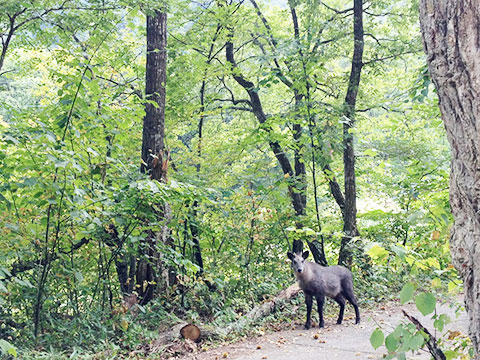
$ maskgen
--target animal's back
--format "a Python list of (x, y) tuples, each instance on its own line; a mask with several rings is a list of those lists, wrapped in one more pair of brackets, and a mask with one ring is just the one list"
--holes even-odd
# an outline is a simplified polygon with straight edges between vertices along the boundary
[(353, 282), (351, 272), (346, 268), (342, 266), (336, 266), (324, 267), (319, 265), (315, 263), (310, 263), (316, 279), (318, 280), (320, 287), (318, 287), (317, 291), (323, 291), (326, 296), (333, 298), (342, 293), (342, 289), (346, 286), (352, 286)]

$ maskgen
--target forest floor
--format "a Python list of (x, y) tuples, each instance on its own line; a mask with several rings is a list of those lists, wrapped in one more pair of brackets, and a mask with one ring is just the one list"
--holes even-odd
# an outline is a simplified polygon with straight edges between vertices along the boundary
[[(400, 322), (409, 322), (402, 313), (402, 309), (419, 320), (435, 336), (439, 335), (434, 332), (433, 323), (429, 316), (425, 317), (419, 313), (414, 304), (401, 305), (397, 302), (392, 302), (385, 305), (380, 304), (375, 308), (361, 312), (362, 320), (360, 325), (354, 325), (353, 309), (347, 304), (344, 323), (337, 326), (335, 318), (327, 317), (325, 323), (325, 329), (313, 328), (306, 330), (298, 323), (292, 324), (290, 328), (256, 337), (249, 338), (240, 342), (230, 344), (207, 350), (199, 348), (195, 353), (176, 358), (184, 360), (219, 360), (223, 359), (248, 360), (311, 360), (325, 359), (329, 360), (370, 359), (381, 359), (387, 351), (384, 346), (374, 350), (370, 343), (370, 336), (375, 328), (380, 327), (386, 335), (390, 333)], [(467, 334), (467, 318), (464, 310), (458, 310), (460, 305), (460, 297), (437, 307), (437, 312), (448, 314), (452, 321), (444, 328), (444, 334), (452, 334), (458, 337)], [(414, 354), (410, 352), (407, 356), (408, 359), (430, 359), (430, 355), (425, 351), (421, 351)], [(328, 302), (325, 306), (337, 306)], [(456, 331), (460, 333), (451, 333)]]

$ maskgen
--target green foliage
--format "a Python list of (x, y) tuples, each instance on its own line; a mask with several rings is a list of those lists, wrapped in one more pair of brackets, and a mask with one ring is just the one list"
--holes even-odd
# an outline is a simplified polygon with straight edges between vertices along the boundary
[(15, 347), (4, 339), (0, 339), (0, 346), (1, 354), (2, 354), (6, 356), (10, 355), (16, 358), (17, 356), (17, 351)]
[[(414, 299), (417, 310), (425, 316), (431, 314), (436, 336), (437, 345), (444, 353), (447, 359), (465, 358), (466, 354), (470, 351), (470, 345), (468, 340), (462, 337), (458, 331), (445, 331), (445, 325), (451, 321), (448, 315), (438, 313), (437, 308), (437, 296), (431, 292), (420, 292), (414, 296), (415, 286), (413, 283), (406, 283), (403, 287), (400, 293), (400, 302), (404, 304)], [(384, 344), (388, 352), (386, 359), (405, 359), (408, 352), (414, 352), (425, 347), (430, 335), (421, 328), (423, 325), (418, 326), (414, 323), (410, 322), (402, 322), (393, 331), (385, 336), (382, 330), (378, 328), (371, 334), (371, 344), (376, 349)]]
[[(156, 2), (104, 1), (52, 2), (7, 1), (0, 16), (0, 33), (8, 34), (8, 15), (18, 13), (19, 24), (0, 73), (0, 312), (0, 338), (9, 340), (0, 344), (5, 354), (22, 348), (22, 358), (76, 358), (96, 352), (99, 358), (114, 358), (145, 347), (160, 330), (184, 319), (226, 326), (294, 281), (285, 258), (293, 239), (324, 240), (328, 263), (335, 264), (343, 234), (340, 210), (330, 194), (330, 180), (335, 179), (342, 185), (343, 121), (341, 114), (351, 63), (351, 13), (335, 13), (331, 8), (344, 9), (344, 2), (295, 1), (301, 25), (297, 39), (293, 34), (290, 12), (284, 8), (259, 5), (271, 28), (266, 28), (254, 8), (244, 3), (195, 5), (180, 0), (164, 3), (169, 14), (166, 123), (166, 143), (171, 155), (167, 184), (158, 183), (139, 173), (144, 105), (145, 45), (145, 12), (159, 6)], [(364, 304), (394, 296), (406, 282), (400, 293), (402, 304), (413, 299), (418, 284), (438, 290), (446, 284), (452, 293), (460, 287), (450, 260), (447, 239), (452, 220), (448, 200), (448, 147), (420, 46), (415, 0), (399, 3), (376, 1), (369, 6), (369, 14), (402, 14), (365, 17), (365, 63), (357, 104), (355, 143), (360, 237), (353, 240), (355, 286)], [(172, 245), (155, 244), (154, 250), (162, 254), (159, 273), (175, 268), (177, 283), (169, 287), (161, 274), (155, 300), (126, 311), (117, 270), (136, 259), (149, 233), (158, 233), (168, 224)], [(419, 335), (407, 327), (385, 337), (379, 328), (372, 336), (372, 345), (387, 344), (387, 348), (400, 353), (421, 347)], [(300, 190), (291, 190), (298, 178), (284, 175), (269, 146), (275, 140), (292, 160), (296, 151), (308, 174)], [(250, 110), (246, 92), (231, 78), (240, 72), (254, 84), (268, 119), (260, 125)], [(295, 217), (288, 193), (303, 190), (307, 196), (306, 216)], [(436, 303), (431, 295), (420, 293), (415, 298), (422, 312), (431, 313)], [(233, 40), (238, 69), (232, 70), (225, 60), (225, 41)], [(172, 218), (166, 225), (158, 216), (167, 204)], [(197, 245), (201, 250), (205, 269), (201, 269), (195, 256)], [(440, 332), (447, 320), (439, 315), (434, 325)], [(39, 336), (34, 338), (34, 320), (37, 311)], [(49, 351), (29, 352), (35, 346)], [(301, 95), (305, 100), (296, 104), (294, 98)]]

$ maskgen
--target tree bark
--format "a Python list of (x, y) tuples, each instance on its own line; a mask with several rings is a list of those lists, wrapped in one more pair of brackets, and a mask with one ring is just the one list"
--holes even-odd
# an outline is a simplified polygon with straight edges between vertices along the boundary
[(352, 66), (347, 91), (344, 103), (344, 108), (343, 115), (345, 120), (343, 125), (344, 167), (345, 197), (345, 203), (343, 215), (344, 225), (343, 230), (344, 234), (341, 245), (339, 256), (339, 264), (344, 266), (351, 267), (352, 263), (352, 254), (350, 244), (352, 238), (359, 235), (356, 223), (356, 189), (355, 166), (354, 143), (351, 131), (355, 122), (355, 108), (363, 63), (364, 36), (363, 21), (363, 0), (354, 0), (354, 49), (352, 61)]
[[(163, 12), (156, 10), (147, 15), (146, 24), (147, 39), (146, 70), (146, 94), (145, 115), (143, 124), (141, 172), (149, 174), (152, 180), (166, 181), (168, 161), (168, 155), (165, 150), (164, 138), (165, 134), (165, 98), (166, 68), (167, 56), (166, 52), (167, 36), (167, 15)], [(164, 204), (163, 209), (156, 214), (160, 222), (165, 223), (157, 235), (149, 229), (147, 238), (139, 248), (139, 257), (136, 270), (136, 285), (142, 305), (148, 302), (153, 298), (159, 275), (158, 270), (160, 258), (157, 247), (157, 241), (162, 241), (169, 247), (171, 241), (167, 226), (170, 211), (168, 204)], [(167, 275), (169, 283), (174, 281), (170, 268)]]
[(451, 148), (450, 205), (455, 219), (450, 240), (453, 262), (464, 282), (466, 308), (469, 319), (469, 330), (475, 353), (475, 359), (480, 359), (480, 203), (480, 48), (480, 7), (477, 0), (420, 0), (420, 21), (424, 45), (431, 76), (437, 90), (440, 108)]
[(146, 74), (146, 81), (145, 85), (147, 102), (145, 106), (146, 113), (143, 124), (142, 151), (142, 159), (141, 172), (150, 174), (152, 179), (161, 180), (164, 175), (159, 161), (165, 149), (164, 141), (165, 111), (165, 99), (166, 93), (165, 89), (166, 75), (166, 39), (167, 41), (166, 25), (167, 18), (165, 14), (155, 10), (155, 15), (147, 15), (147, 51)]

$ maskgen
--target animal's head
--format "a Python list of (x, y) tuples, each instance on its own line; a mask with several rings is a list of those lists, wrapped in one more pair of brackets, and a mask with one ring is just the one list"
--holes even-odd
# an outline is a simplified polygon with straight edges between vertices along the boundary
[(292, 263), (292, 267), (295, 273), (302, 273), (305, 269), (305, 261), (309, 254), (309, 253), (310, 252), (306, 251), (302, 253), (303, 254), (288, 252), (287, 255), (289, 259), (290, 259)]

